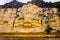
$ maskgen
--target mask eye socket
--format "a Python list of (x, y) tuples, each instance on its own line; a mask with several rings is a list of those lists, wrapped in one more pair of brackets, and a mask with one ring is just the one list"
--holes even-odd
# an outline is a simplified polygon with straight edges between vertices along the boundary
[(49, 14), (48, 12), (47, 14)]
[(15, 18), (19, 17), (19, 16), (18, 14)]

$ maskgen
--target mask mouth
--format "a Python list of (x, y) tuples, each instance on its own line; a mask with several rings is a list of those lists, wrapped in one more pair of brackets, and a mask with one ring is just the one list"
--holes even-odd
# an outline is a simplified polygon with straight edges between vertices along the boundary
[(4, 23), (8, 23), (8, 21), (4, 21)]
[(24, 18), (20, 18), (17, 20), (24, 20)]

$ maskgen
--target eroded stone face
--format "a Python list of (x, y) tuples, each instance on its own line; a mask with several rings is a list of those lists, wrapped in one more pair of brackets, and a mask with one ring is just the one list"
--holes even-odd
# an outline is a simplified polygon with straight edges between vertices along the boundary
[[(60, 25), (60, 20), (57, 13), (58, 11), (58, 9), (56, 8), (49, 8), (51, 9), (47, 8), (46, 10), (42, 8), (35, 6), (37, 5), (30, 4), (26, 4), (28, 5), (25, 5), (17, 10), (18, 9), (13, 8), (12, 10), (12, 8), (4, 9), (0, 9), (0, 32), (21, 32), (25, 33), (34, 32), (45, 32), (45, 28), (46, 30), (47, 25), (51, 25), (49, 26), (55, 29), (57, 28), (58, 30), (57, 26), (58, 28)], [(46, 11), (43, 11), (44, 10)]]

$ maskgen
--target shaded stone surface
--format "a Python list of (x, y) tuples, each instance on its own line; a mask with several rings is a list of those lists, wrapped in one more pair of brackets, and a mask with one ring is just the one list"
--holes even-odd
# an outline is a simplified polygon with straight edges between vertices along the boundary
[(60, 38), (0, 38), (0, 40), (60, 40)]

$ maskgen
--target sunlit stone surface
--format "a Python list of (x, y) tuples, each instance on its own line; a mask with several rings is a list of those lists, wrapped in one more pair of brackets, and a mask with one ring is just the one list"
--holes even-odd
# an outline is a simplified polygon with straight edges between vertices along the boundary
[(59, 27), (60, 25), (60, 20), (57, 13), (58, 11), (58, 9), (56, 8), (52, 8), (48, 9), (50, 8), (43, 9), (45, 8), (36, 7), (38, 6), (32, 4), (28, 4), (26, 5), (25, 5), (22, 7), (18, 9), (13, 8), (1, 9), (0, 10), (0, 32), (15, 32), (28, 33), (32, 33), (41, 32), (45, 32), (45, 30), (47, 27), (47, 25), (50, 25), (51, 28), (55, 29), (57, 29), (52, 31), (52, 32), (56, 32), (58, 31), (55, 31), (60, 29)]

